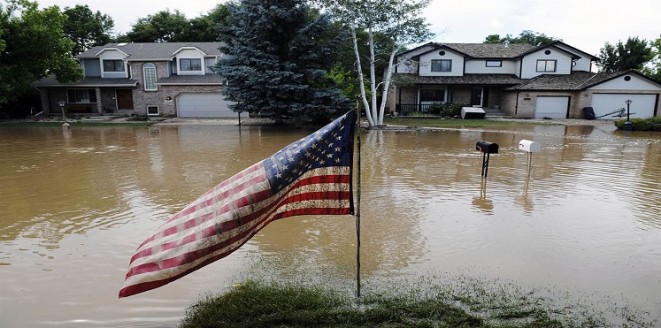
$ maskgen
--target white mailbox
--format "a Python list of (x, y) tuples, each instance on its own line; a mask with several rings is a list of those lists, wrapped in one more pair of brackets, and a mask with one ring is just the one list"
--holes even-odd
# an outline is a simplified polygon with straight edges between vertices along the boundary
[(518, 147), (519, 150), (524, 151), (531, 153), (540, 152), (541, 150), (541, 145), (537, 142), (532, 141), (528, 140), (520, 140)]

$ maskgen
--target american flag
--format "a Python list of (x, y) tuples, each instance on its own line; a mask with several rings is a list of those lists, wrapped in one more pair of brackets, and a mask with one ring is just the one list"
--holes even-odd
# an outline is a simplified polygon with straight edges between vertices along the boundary
[(352, 174), (355, 113), (351, 111), (312, 134), (289, 145), (262, 161), (253, 165), (211, 189), (172, 217), (140, 245), (131, 259), (123, 287), (118, 294), (120, 298), (150, 290), (165, 285), (232, 253), (270, 222), (282, 218), (299, 215), (340, 215), (353, 213)]

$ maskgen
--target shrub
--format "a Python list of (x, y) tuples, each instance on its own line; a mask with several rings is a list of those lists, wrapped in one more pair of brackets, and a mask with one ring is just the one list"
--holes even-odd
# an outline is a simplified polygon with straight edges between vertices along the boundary
[[(661, 131), (661, 117), (655, 117), (653, 118), (643, 119), (635, 118), (630, 120), (632, 123), (632, 129), (635, 131)], [(624, 124), (626, 121), (625, 119), (621, 119), (614, 122), (615, 126), (619, 129), (624, 129)]]

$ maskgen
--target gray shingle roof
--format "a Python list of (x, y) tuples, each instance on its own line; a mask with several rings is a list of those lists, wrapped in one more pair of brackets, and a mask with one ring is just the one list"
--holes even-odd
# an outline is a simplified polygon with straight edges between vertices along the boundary
[(416, 84), (442, 84), (465, 85), (514, 85), (522, 83), (524, 80), (520, 79), (512, 74), (466, 74), (463, 76), (422, 76), (416, 78)]
[(515, 58), (536, 48), (535, 46), (528, 44), (511, 44), (507, 45), (503, 44), (468, 43), (467, 43), (438, 43), (439, 46), (444, 46), (458, 51), (474, 58)]
[(178, 85), (182, 84), (197, 85), (205, 85), (210, 84), (219, 85), (223, 84), (223, 79), (217, 74), (208, 74), (204, 75), (173, 75), (168, 77), (162, 78), (158, 80), (157, 84), (162, 85)]
[(619, 71), (621, 72), (602, 73), (584, 72), (574, 72), (569, 75), (555, 75), (547, 74), (538, 76), (519, 85), (512, 87), (506, 90), (567, 90), (572, 91), (583, 90), (611, 79), (624, 74), (631, 73), (626, 71), (625, 72)]
[(49, 76), (36, 81), (32, 84), (36, 87), (105, 87), (109, 87), (113, 86), (118, 87), (133, 87), (137, 85), (137, 81), (132, 79), (124, 78), (111, 78), (89, 77), (73, 82), (68, 83), (64, 83), (58, 82), (54, 76)]
[(165, 42), (163, 43), (111, 43), (101, 46), (94, 47), (78, 55), (78, 58), (98, 58), (97, 53), (104, 49), (114, 48), (122, 51), (130, 56), (126, 59), (130, 61), (144, 60), (169, 59), (173, 57), (173, 53), (183, 47), (196, 47), (205, 53), (210, 56), (221, 56), (219, 48), (222, 44), (221, 42)]

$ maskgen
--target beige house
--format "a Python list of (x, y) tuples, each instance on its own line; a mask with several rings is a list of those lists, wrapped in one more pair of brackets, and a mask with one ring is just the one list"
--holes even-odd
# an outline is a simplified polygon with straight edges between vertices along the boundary
[(483, 108), (489, 112), (499, 111), (510, 117), (523, 118), (583, 118), (590, 107), (596, 118), (613, 119), (621, 117), (622, 110), (628, 106), (632, 117), (644, 118), (661, 116), (661, 85), (634, 71), (607, 73), (595, 73), (591, 72), (597, 58), (560, 41), (545, 45), (509, 44), (429, 43), (400, 54), (396, 58), (395, 74), (413, 77), (413, 84), (393, 87), (388, 94), (387, 107), (405, 115), (410, 112), (425, 112), (435, 103), (456, 103)]

